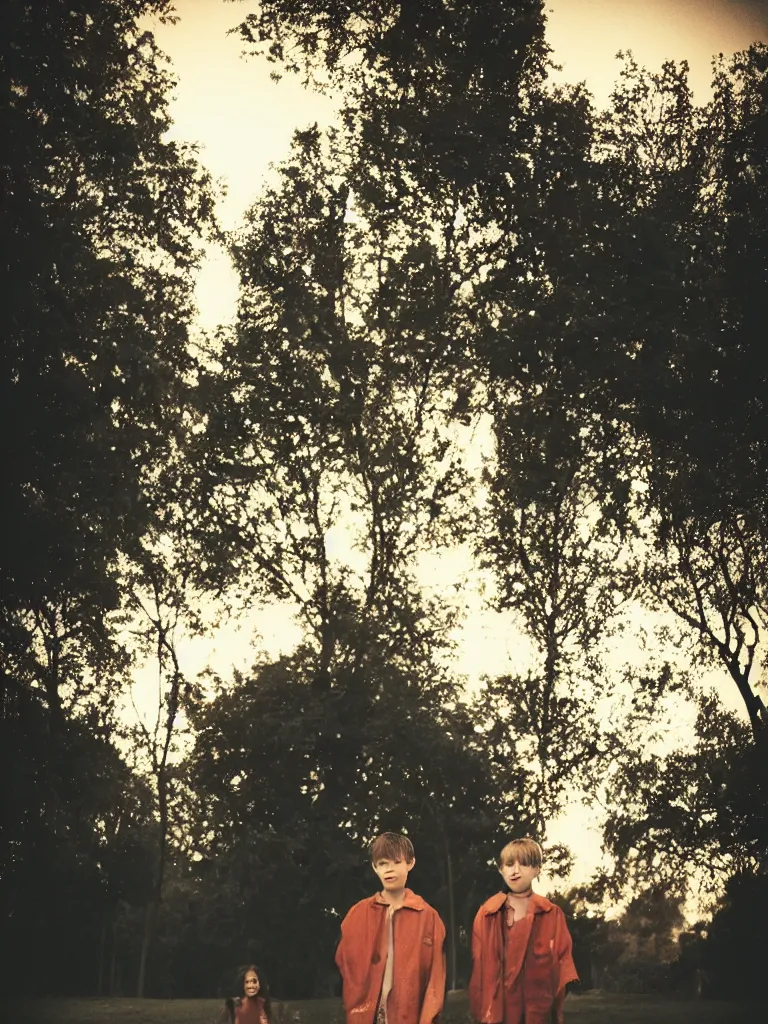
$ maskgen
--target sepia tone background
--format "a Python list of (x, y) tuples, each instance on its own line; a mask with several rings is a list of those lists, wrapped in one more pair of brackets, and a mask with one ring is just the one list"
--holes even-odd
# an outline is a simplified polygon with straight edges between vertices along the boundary
[(444, 3), (224, 2), (217, 0), (11, 4), (2, 60), (8, 145), (4, 215), (6, 527), (3, 551), (3, 905), (7, 995), (200, 998), (226, 995), (237, 962), (263, 962), (279, 999), (332, 999), (339, 991), (332, 953), (345, 907), (371, 889), (366, 844), (381, 829), (407, 830), (418, 847), (413, 883), (445, 917), (450, 989), (467, 985), (471, 915), (496, 884), (494, 856), (510, 834), (536, 835), (548, 857), (539, 887), (565, 908), (576, 942), (584, 1015), (625, 1013), (629, 994), (660, 1000), (670, 1015), (681, 998), (737, 1018), (711, 1001), (758, 997), (767, 846), (763, 629), (767, 605), (765, 415), (767, 6), (749, 1)]

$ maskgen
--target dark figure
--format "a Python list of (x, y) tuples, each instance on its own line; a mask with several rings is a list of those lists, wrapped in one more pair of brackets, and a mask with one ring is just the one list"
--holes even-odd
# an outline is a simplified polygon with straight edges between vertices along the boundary
[(270, 996), (267, 980), (261, 969), (254, 965), (247, 965), (239, 969), (237, 987), (241, 994), (235, 997), (227, 998), (219, 1024), (272, 1024)]

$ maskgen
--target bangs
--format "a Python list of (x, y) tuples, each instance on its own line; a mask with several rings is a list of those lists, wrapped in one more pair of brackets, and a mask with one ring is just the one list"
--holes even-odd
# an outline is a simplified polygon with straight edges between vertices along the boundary
[(541, 867), (543, 857), (540, 845), (531, 838), (513, 840), (502, 849), (499, 859), (500, 866), (507, 866), (517, 861), (521, 866), (532, 867)]
[(396, 862), (402, 861), (409, 863), (415, 859), (414, 849), (409, 837), (389, 832), (378, 836), (370, 845), (370, 856), (372, 864), (376, 864), (379, 860), (390, 860)]

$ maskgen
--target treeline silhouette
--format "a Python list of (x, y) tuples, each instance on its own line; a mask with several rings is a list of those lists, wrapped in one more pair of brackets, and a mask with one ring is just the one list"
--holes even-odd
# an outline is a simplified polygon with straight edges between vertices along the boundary
[[(470, 919), (496, 881), (492, 859), (509, 834), (534, 834), (546, 844), (551, 874), (564, 877), (571, 851), (546, 840), (553, 819), (578, 800), (603, 807), (606, 866), (590, 883), (557, 896), (570, 915), (583, 986), (710, 995), (757, 994), (768, 885), (766, 713), (760, 692), (768, 575), (766, 315), (768, 308), (768, 49), (760, 44), (714, 65), (712, 99), (694, 105), (683, 64), (648, 72), (625, 55), (608, 109), (599, 110), (583, 86), (553, 87), (541, 5), (537, 2), (381, 2), (374, 21), (366, 3), (264, 1), (240, 28), (245, 43), (284, 72), (331, 84), (341, 99), (336, 129), (302, 128), (279, 172), (226, 242), (241, 280), (237, 321), (205, 336), (194, 323), (193, 277), (215, 225), (216, 192), (193, 147), (169, 141), (171, 79), (146, 20), (173, 14), (169, 0), (10, 0), (0, 41), (4, 136), (2, 220), (4, 507), (2, 542), (2, 804), (0, 888), (6, 993), (219, 995), (239, 961), (263, 963), (278, 997), (330, 996), (338, 989), (332, 958), (341, 913), (371, 887), (364, 846), (379, 829), (408, 830), (418, 851), (413, 883), (446, 920), (449, 986), (467, 982)], [(266, 601), (281, 603), (301, 623), (303, 639), (293, 653), (227, 678), (189, 678), (178, 644)], [(455, 553), (484, 574), (490, 606), (511, 615), (523, 640), (515, 669), (468, 690), (453, 666), (467, 592), (429, 585)], [(125, 715), (131, 672), (150, 656), (157, 672), (157, 721)], [(617, 668), (615, 641), (639, 622), (663, 622), (643, 656)], [(732, 680), (743, 714), (731, 714), (698, 676), (715, 665)], [(689, 930), (680, 909), (691, 892), (713, 897), (712, 915)]]

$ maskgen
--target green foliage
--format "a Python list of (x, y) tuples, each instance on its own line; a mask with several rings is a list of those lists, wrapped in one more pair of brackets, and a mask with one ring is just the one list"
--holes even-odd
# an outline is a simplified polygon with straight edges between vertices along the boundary
[(687, 995), (700, 995), (700, 956), (691, 954), (699, 940), (698, 933), (683, 931), (682, 896), (661, 887), (643, 888), (639, 882), (636, 892), (619, 917), (607, 918), (592, 905), (594, 894), (586, 887), (573, 889), (565, 895), (556, 895), (552, 898), (566, 913), (574, 943), (574, 956), (580, 980), (577, 992), (597, 988), (603, 991)]
[(267, 0), (240, 25), (240, 34), (256, 53), (266, 53), (272, 61), (293, 72), (317, 73), (321, 68), (342, 79), (348, 74), (351, 55), (366, 69), (383, 68), (399, 85), (433, 79), (450, 95), (451, 75), (462, 80), (466, 91), (495, 87), (500, 94), (513, 86), (525, 64), (541, 54), (544, 23), (542, 5), (538, 0), (520, 0), (514, 4), (469, 2), (460, 5), (431, 0), (416, 0), (408, 4), (392, 0), (381, 0), (376, 6), (359, 1), (340, 3), (335, 0)]
[(617, 930), (620, 937), (624, 939), (625, 947), (622, 956), (628, 959), (648, 958), (659, 963), (670, 963), (678, 956), (676, 934), (684, 923), (680, 896), (672, 895), (663, 888), (653, 888), (641, 892), (630, 901), (618, 922)]
[(538, 398), (494, 387), (496, 457), (486, 472), (491, 495), (477, 541), (479, 559), (495, 575), (497, 608), (514, 611), (534, 649), (532, 669), (487, 681), (475, 705), (498, 771), (507, 773), (510, 761), (516, 766), (518, 799), (529, 808), (535, 834), (542, 837), (549, 823), (574, 795), (593, 797), (601, 787), (606, 770), (623, 745), (618, 719), (607, 726), (606, 709), (617, 704), (616, 685), (601, 656), (609, 639), (620, 629), (619, 615), (639, 588), (639, 566), (625, 529), (615, 522), (600, 497), (601, 456), (608, 460), (609, 452), (597, 453), (598, 441), (577, 416), (545, 392)]
[(607, 801), (610, 808), (604, 831), (605, 843), (616, 858), (615, 891), (628, 881), (667, 887), (669, 893), (683, 893), (688, 883), (711, 893), (721, 892), (726, 878), (736, 870), (758, 869), (768, 857), (768, 832), (765, 809), (768, 804), (764, 758), (761, 747), (751, 744), (745, 724), (723, 710), (716, 697), (700, 695), (695, 741), (691, 749), (675, 749), (658, 758), (638, 750), (628, 751), (618, 763), (608, 786)]
[[(6, 320), (0, 400), (3, 434), (12, 441), (4, 467), (4, 531), (0, 548), (3, 727), (19, 731), (7, 748), (12, 786), (6, 826), (11, 839), (3, 884), (11, 893), (19, 969), (8, 978), (21, 986), (40, 957), (59, 968), (49, 979), (61, 991), (106, 990), (120, 909), (147, 898), (147, 849), (154, 838), (147, 794), (115, 750), (114, 716), (131, 658), (117, 638), (125, 601), (125, 565), (142, 554), (141, 542), (158, 516), (157, 469), (172, 461), (181, 433), (195, 368), (189, 349), (193, 279), (204, 234), (212, 227), (212, 187), (192, 148), (169, 141), (168, 99), (173, 80), (142, 18), (171, 15), (167, 0), (125, 0), (25, 3), (5, 4), (0, 59), (5, 200), (0, 214), (6, 255), (0, 274)], [(53, 889), (44, 900), (37, 890), (45, 877)], [(67, 922), (79, 933), (69, 942)]]
[(316, 656), (316, 684), (325, 686), (336, 670), (360, 674), (366, 664), (366, 646), (376, 645), (379, 654), (394, 658), (405, 644), (412, 653), (443, 642), (452, 614), (432, 607), (428, 618), (414, 576), (417, 555), (428, 545), (462, 537), (467, 476), (449, 428), (452, 378), (460, 364), (449, 328), (457, 300), (444, 255), (452, 215), (426, 204), (409, 206), (391, 223), (381, 216), (381, 204), (388, 202), (386, 181), (371, 198), (365, 190), (374, 177), (350, 162), (355, 152), (348, 137), (334, 134), (324, 140), (314, 128), (296, 136), (292, 157), (281, 169), (281, 182), (250, 212), (246, 229), (232, 244), (243, 287), (236, 331), (223, 335), (199, 390), (206, 427), (195, 437), (197, 480), (189, 495), (189, 521), (203, 553), (201, 576), (206, 584), (222, 588), (235, 583), (247, 593), (294, 603)]
[[(150, 34), (140, 31), (138, 19), (147, 14), (167, 15), (171, 6), (163, 0), (94, 2), (6, 3), (0, 61), (4, 105), (1, 124), (7, 144), (2, 232), (9, 257), (3, 265), (1, 286), (7, 323), (0, 402), (3, 435), (13, 440), (5, 466), (4, 528), (1, 555), (4, 630), (12, 648), (5, 669), (18, 677), (41, 676), (52, 705), (62, 700), (57, 689), (87, 669), (103, 673), (110, 646), (108, 616), (120, 603), (116, 557), (132, 551), (151, 514), (144, 491), (153, 470), (167, 455), (180, 426), (192, 366), (187, 347), (193, 271), (200, 253), (200, 235), (211, 219), (211, 188), (192, 151), (168, 140), (167, 97), (172, 81)], [(87, 667), (34, 664), (34, 648), (71, 647)]]

